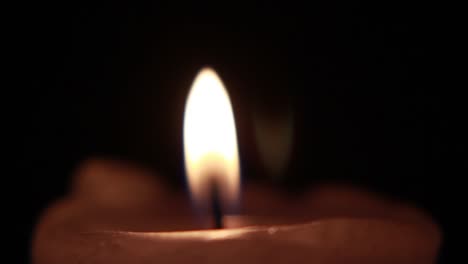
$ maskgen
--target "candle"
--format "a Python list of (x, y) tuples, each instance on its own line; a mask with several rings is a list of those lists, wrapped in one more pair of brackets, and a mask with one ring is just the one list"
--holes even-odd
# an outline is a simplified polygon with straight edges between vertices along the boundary
[[(44, 214), (37, 228), (33, 244), (34, 263), (167, 263), (391, 263), (434, 263), (441, 239), (440, 231), (431, 218), (419, 209), (393, 201), (354, 187), (342, 185), (323, 185), (313, 188), (302, 197), (294, 199), (260, 186), (247, 185), (240, 200), (239, 163), (234, 119), (228, 95), (220, 79), (212, 69), (204, 69), (198, 75), (188, 97), (184, 122), (184, 153), (192, 203), (185, 195), (171, 192), (149, 172), (121, 162), (94, 160), (86, 163), (76, 175), (72, 193), (49, 208)], [(223, 229), (216, 229), (210, 213), (210, 204), (213, 199), (219, 199)], [(236, 207), (242, 209), (243, 215), (229, 215)], [(194, 204), (199, 213), (194, 214)]]

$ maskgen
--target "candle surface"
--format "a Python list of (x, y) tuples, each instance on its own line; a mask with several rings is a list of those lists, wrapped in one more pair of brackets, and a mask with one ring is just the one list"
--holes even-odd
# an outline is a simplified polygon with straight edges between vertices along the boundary
[(72, 260), (82, 263), (267, 263), (435, 263), (441, 238), (439, 229), (429, 216), (417, 208), (383, 198), (371, 193), (348, 186), (324, 185), (312, 189), (302, 197), (291, 198), (269, 189), (251, 185), (246, 186), (242, 202), (243, 216), (225, 216), (225, 225), (232, 227), (224, 230), (209, 230), (211, 223), (195, 218), (191, 205), (186, 195), (171, 192), (149, 172), (125, 163), (101, 160), (91, 160), (84, 164), (75, 176), (75, 180), (70, 194), (47, 209), (37, 227), (33, 244), (34, 263), (41, 264), (68, 263)]

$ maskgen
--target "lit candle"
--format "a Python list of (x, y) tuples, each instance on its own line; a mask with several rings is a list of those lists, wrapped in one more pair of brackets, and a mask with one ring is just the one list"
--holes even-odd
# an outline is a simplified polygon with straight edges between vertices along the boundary
[[(293, 200), (258, 186), (247, 186), (243, 192), (242, 203), (238, 206), (240, 191), (239, 162), (234, 118), (228, 94), (217, 74), (211, 69), (203, 69), (196, 78), (187, 100), (184, 122), (184, 154), (191, 197), (202, 218), (195, 215), (190, 204), (183, 195), (171, 193), (145, 171), (134, 169), (121, 163), (91, 162), (77, 174), (73, 194), (49, 208), (38, 225), (32, 253), (36, 264), (49, 264), (74, 262), (85, 263), (290, 263), (435, 263), (440, 241), (440, 231), (431, 219), (418, 209), (384, 199), (370, 193), (345, 186), (323, 186), (313, 189), (299, 200)], [(213, 200), (219, 202), (219, 209), (214, 222), (208, 217)], [(223, 216), (223, 212), (231, 212), (236, 207), (241, 208), (245, 215)], [(215, 222), (223, 222), (223, 229), (212, 229), (219, 226)]]

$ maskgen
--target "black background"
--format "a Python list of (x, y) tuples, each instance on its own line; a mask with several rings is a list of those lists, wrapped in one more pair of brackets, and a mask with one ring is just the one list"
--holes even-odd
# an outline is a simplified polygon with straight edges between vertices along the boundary
[[(223, 4), (200, 1), (195, 3), (149, 4), (123, 3), (108, 5), (78, 3), (56, 4), (43, 3), (27, 7), (20, 17), (23, 28), (20, 49), (23, 87), (17, 90), (13, 118), (16, 122), (19, 154), (15, 156), (16, 173), (23, 184), (29, 185), (20, 197), (27, 202), (14, 226), (19, 234), (20, 258), (26, 262), (34, 226), (42, 210), (51, 202), (66, 193), (71, 174), (81, 161), (93, 156), (129, 159), (150, 167), (162, 175), (176, 188), (183, 186), (182, 149), (181, 133), (183, 109), (188, 89), (197, 71), (204, 65), (212, 65), (222, 77), (231, 95), (235, 111), (244, 177), (267, 181), (252, 151), (253, 136), (251, 115), (254, 109), (270, 112), (278, 111), (286, 100), (292, 101), (295, 111), (295, 147), (286, 178), (276, 184), (292, 192), (300, 192), (303, 188), (322, 180), (346, 180), (416, 204), (428, 210), (445, 230), (447, 218), (445, 209), (448, 180), (444, 175), (443, 161), (448, 151), (441, 133), (444, 127), (439, 90), (429, 89), (435, 81), (433, 35), (434, 17), (428, 15), (420, 5), (385, 3), (371, 5), (349, 1), (343, 4), (327, 1), (299, 5), (285, 1), (278, 3)], [(445, 244), (441, 259), (447, 259), (447, 248)]]

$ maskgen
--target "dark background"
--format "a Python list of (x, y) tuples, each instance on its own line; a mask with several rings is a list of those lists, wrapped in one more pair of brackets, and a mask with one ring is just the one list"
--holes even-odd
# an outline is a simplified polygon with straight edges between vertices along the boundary
[[(448, 178), (444, 173), (444, 160), (448, 151), (441, 133), (444, 127), (439, 90), (429, 89), (437, 78), (433, 73), (435, 48), (433, 44), (434, 17), (429, 15), (417, 4), (384, 3), (371, 5), (350, 1), (344, 4), (327, 1), (299, 5), (287, 2), (251, 4), (215, 4), (202, 1), (197, 3), (103, 5), (78, 3), (56, 4), (41, 3), (30, 7), (19, 17), (23, 27), (20, 49), (24, 87), (17, 90), (13, 115), (19, 152), (14, 161), (19, 180), (28, 186), (19, 196), (27, 202), (14, 225), (19, 234), (20, 258), (27, 262), (31, 235), (39, 215), (48, 204), (66, 193), (71, 174), (81, 161), (93, 156), (127, 159), (155, 169), (175, 188), (183, 187), (182, 125), (183, 109), (188, 89), (197, 71), (204, 65), (212, 65), (222, 77), (231, 95), (235, 112), (244, 176), (267, 182), (268, 178), (259, 164), (253, 147), (252, 112), (256, 109), (275, 114), (289, 99), (295, 110), (295, 141), (292, 160), (284, 178), (275, 184), (292, 192), (299, 192), (305, 187), (323, 180), (345, 180), (414, 203), (428, 210), (445, 230), (447, 223), (446, 211)], [(441, 260), (447, 260), (447, 247), (445, 243)]]

